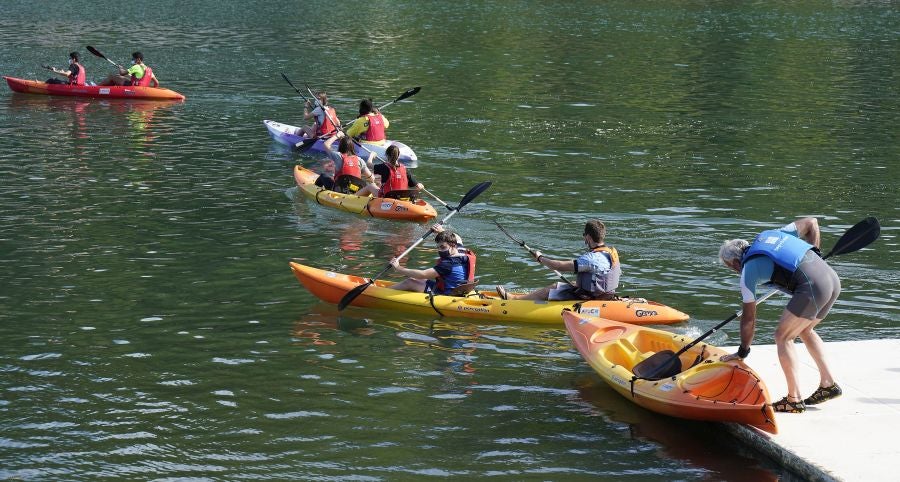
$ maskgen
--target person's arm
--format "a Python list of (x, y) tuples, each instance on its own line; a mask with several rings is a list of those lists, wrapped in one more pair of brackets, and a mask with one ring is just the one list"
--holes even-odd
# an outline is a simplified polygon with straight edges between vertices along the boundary
[(807, 217), (796, 220), (794, 223), (797, 229), (797, 236), (819, 249), (820, 245), (820, 232), (817, 219), (812, 217)]
[(438, 273), (434, 268), (430, 268), (423, 270), (405, 268), (399, 265), (399, 260), (396, 258), (392, 258), (390, 262), (391, 265), (398, 274), (411, 278), (422, 280), (435, 279), (438, 277)]
[(160, 84), (157, 78), (154, 73), (151, 72), (151, 79), (149, 85), (151, 87), (158, 88)]
[(367, 131), (367, 125), (365, 127), (366, 119), (363, 115), (363, 117), (358, 117), (346, 131), (346, 135), (350, 137), (357, 137), (361, 135)]
[(325, 150), (330, 153), (334, 151), (333, 148), (333, 144), (338, 137), (338, 133), (336, 133), (330, 137), (325, 141), (324, 146)]
[(68, 70), (64, 71), (55, 67), (51, 67), (52, 71), (57, 74), (67, 77), (71, 75), (71, 70)]
[(720, 361), (725, 362), (733, 360), (744, 360), (749, 354), (755, 332), (756, 310), (757, 306), (755, 301), (743, 303), (743, 310), (741, 315), (740, 328), (740, 335), (741, 341), (737, 352), (733, 354), (728, 354), (721, 357)]
[(413, 176), (410, 170), (407, 168), (407, 186), (411, 189), (416, 189), (421, 191), (424, 187), (424, 185), (418, 182)]
[(534, 257), (538, 263), (546, 267), (559, 271), (572, 272), (576, 272), (576, 264), (575, 260), (558, 260), (547, 257), (539, 250), (535, 250), (533, 254)]

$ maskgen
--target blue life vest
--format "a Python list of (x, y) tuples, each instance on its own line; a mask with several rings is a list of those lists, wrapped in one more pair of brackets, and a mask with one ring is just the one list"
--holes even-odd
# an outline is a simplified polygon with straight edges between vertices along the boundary
[[(434, 290), (435, 294), (448, 294), (461, 285), (474, 282), (475, 267), (477, 260), (475, 253), (468, 249), (458, 247), (458, 253), (464, 255), (464, 264), (457, 264), (452, 268), (451, 273), (447, 276), (438, 276), (435, 282)], [(438, 263), (442, 260), (439, 258)]]
[(742, 259), (742, 263), (746, 263), (749, 258), (756, 255), (764, 255), (773, 260), (775, 264), (793, 273), (797, 268), (807, 252), (814, 246), (793, 235), (779, 230), (768, 230), (760, 233), (746, 251)]

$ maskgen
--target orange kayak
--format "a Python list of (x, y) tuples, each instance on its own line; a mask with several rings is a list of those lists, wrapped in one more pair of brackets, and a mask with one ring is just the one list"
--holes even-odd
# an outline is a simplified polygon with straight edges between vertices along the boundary
[(563, 312), (563, 321), (575, 347), (596, 372), (615, 390), (638, 405), (658, 413), (681, 418), (706, 421), (733, 422), (750, 425), (773, 434), (778, 433), (767, 387), (756, 373), (741, 361), (719, 362), (719, 358), (728, 353), (723, 349), (699, 343), (680, 356), (683, 367), (689, 367), (673, 376), (659, 380), (633, 379), (633, 367), (653, 354), (665, 350), (677, 351), (692, 341), (688, 338), (664, 331), (600, 318), (587, 317), (571, 312)]
[(36, 80), (29, 80), (4, 76), (10, 88), (16, 92), (32, 94), (63, 96), (71, 96), (101, 98), (160, 100), (184, 100), (185, 96), (170, 89), (138, 86), (94, 86), (84, 85), (80, 86), (64, 84), (49, 84)]
[(418, 222), (426, 222), (436, 217), (437, 213), (433, 207), (425, 201), (420, 199), (413, 201), (389, 198), (371, 197), (365, 197), (331, 191), (315, 185), (316, 178), (320, 175), (299, 165), (294, 168), (294, 178), (300, 190), (304, 195), (320, 204), (337, 209), (365, 216), (388, 219)]
[[(564, 309), (579, 310), (587, 316), (597, 314), (634, 323), (653, 324), (677, 323), (689, 319), (686, 314), (662, 304), (644, 300), (627, 298), (611, 301), (555, 301), (503, 300), (493, 291), (474, 291), (464, 296), (435, 295), (430, 299), (429, 294), (390, 289), (394, 282), (378, 280), (352, 301), (351, 305), (355, 306), (429, 315), (440, 315), (498, 322), (516, 322), (554, 324), (560, 324), (560, 314)], [(348, 292), (367, 281), (361, 277), (337, 273), (291, 262), (291, 269), (301, 284), (317, 297), (327, 302), (337, 304)]]

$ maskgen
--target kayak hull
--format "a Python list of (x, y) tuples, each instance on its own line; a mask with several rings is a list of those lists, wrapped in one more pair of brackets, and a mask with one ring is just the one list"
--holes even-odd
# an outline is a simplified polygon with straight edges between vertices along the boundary
[[(415, 167), (417, 162), (417, 157), (414, 151), (408, 146), (401, 142), (388, 140), (384, 145), (378, 145), (366, 143), (358, 143), (356, 146), (356, 153), (364, 160), (368, 158), (369, 154), (368, 150), (374, 153), (382, 159), (386, 159), (386, 149), (391, 145), (396, 145), (400, 150), (400, 162), (409, 167)], [(281, 144), (294, 148), (298, 142), (302, 142), (306, 138), (296, 134), (300, 128), (270, 120), (264, 120), (263, 122), (273, 140)], [(311, 154), (325, 155), (324, 139), (319, 139), (305, 151)], [(360, 147), (362, 144), (365, 148)]]
[[(389, 310), (428, 315), (434, 315), (439, 311), (441, 315), (497, 322), (518, 322), (560, 325), (560, 313), (564, 310), (580, 310), (590, 313), (601, 313), (605, 316), (627, 320), (633, 323), (656, 324), (667, 324), (685, 321), (689, 317), (680, 311), (658, 303), (636, 299), (625, 299), (613, 301), (556, 301), (502, 300), (494, 291), (483, 291), (465, 296), (451, 296), (435, 295), (431, 301), (428, 294), (391, 289), (393, 282), (381, 280), (377, 281), (351, 302), (352, 306)], [(366, 278), (332, 272), (292, 262), (291, 269), (301, 284), (315, 296), (326, 302), (337, 304), (350, 290), (366, 282)]]
[(336, 209), (364, 216), (386, 219), (417, 222), (426, 222), (435, 218), (437, 214), (433, 206), (423, 200), (409, 201), (396, 199), (373, 197), (364, 197), (327, 190), (314, 184), (319, 174), (298, 165), (294, 170), (294, 177), (300, 191), (306, 197), (315, 201), (319, 204)]
[(158, 100), (184, 100), (185, 96), (169, 89), (137, 86), (77, 86), (65, 84), (48, 84), (42, 81), (21, 79), (7, 76), (3, 76), (10, 88), (16, 92), (30, 94), (58, 96), (68, 96), (98, 98), (129, 99)]
[[(683, 367), (690, 367), (671, 377), (655, 381), (639, 379), (632, 382), (634, 366), (654, 353), (666, 350), (676, 352), (692, 340), (685, 337), (660, 330), (599, 318), (587, 317), (571, 312), (563, 312), (563, 321), (574, 346), (605, 382), (622, 395), (638, 405), (658, 413), (681, 418), (705, 421), (732, 422), (750, 425), (773, 434), (777, 433), (777, 427), (767, 388), (757, 374), (741, 361), (719, 362), (719, 358), (728, 353), (723, 349), (700, 343), (680, 356)], [(694, 364), (699, 354), (703, 356), (700, 363)]]

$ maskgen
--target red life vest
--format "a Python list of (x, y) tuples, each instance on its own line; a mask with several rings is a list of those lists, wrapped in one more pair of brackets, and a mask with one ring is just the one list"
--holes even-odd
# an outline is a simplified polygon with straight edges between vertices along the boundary
[(143, 76), (139, 79), (132, 74), (131, 79), (131, 86), (149, 86), (152, 76), (152, 69), (148, 66), (144, 64), (144, 72)]
[(78, 62), (73, 62), (72, 66), (77, 66), (79, 71), (68, 76), (70, 86), (71, 85), (85, 85), (86, 78), (86, 74), (84, 68)]
[(382, 196), (394, 190), (404, 190), (409, 189), (409, 186), (406, 168), (402, 163), (398, 163), (397, 167), (395, 168), (388, 163), (384, 164), (388, 169), (390, 174), (387, 179), (383, 181), (379, 191), (379, 196)]
[(336, 129), (334, 122), (340, 123), (339, 122), (335, 109), (329, 106), (323, 106), (323, 112), (324, 112), (322, 125), (317, 123), (316, 132), (318, 136), (324, 136), (332, 134)]
[[(457, 251), (465, 254), (467, 258), (466, 273), (466, 283), (473, 283), (474, 281), (475, 269), (477, 261), (477, 257), (473, 251), (469, 249), (463, 248)], [(435, 294), (442, 294), (446, 292), (447, 288), (446, 283), (443, 277), (439, 276), (435, 281)], [(465, 283), (458, 283), (457, 285), (450, 288), (451, 289)], [(438, 258), (438, 263), (440, 263), (441, 258)]]
[(386, 139), (384, 123), (384, 117), (380, 114), (371, 113), (366, 115), (367, 119), (368, 128), (362, 137), (365, 141), (373, 142), (382, 141)]
[(341, 169), (335, 173), (335, 179), (343, 175), (349, 175), (360, 179), (361, 175), (360, 160), (358, 156), (354, 155), (349, 155), (341, 153), (342, 160), (343, 160)]

